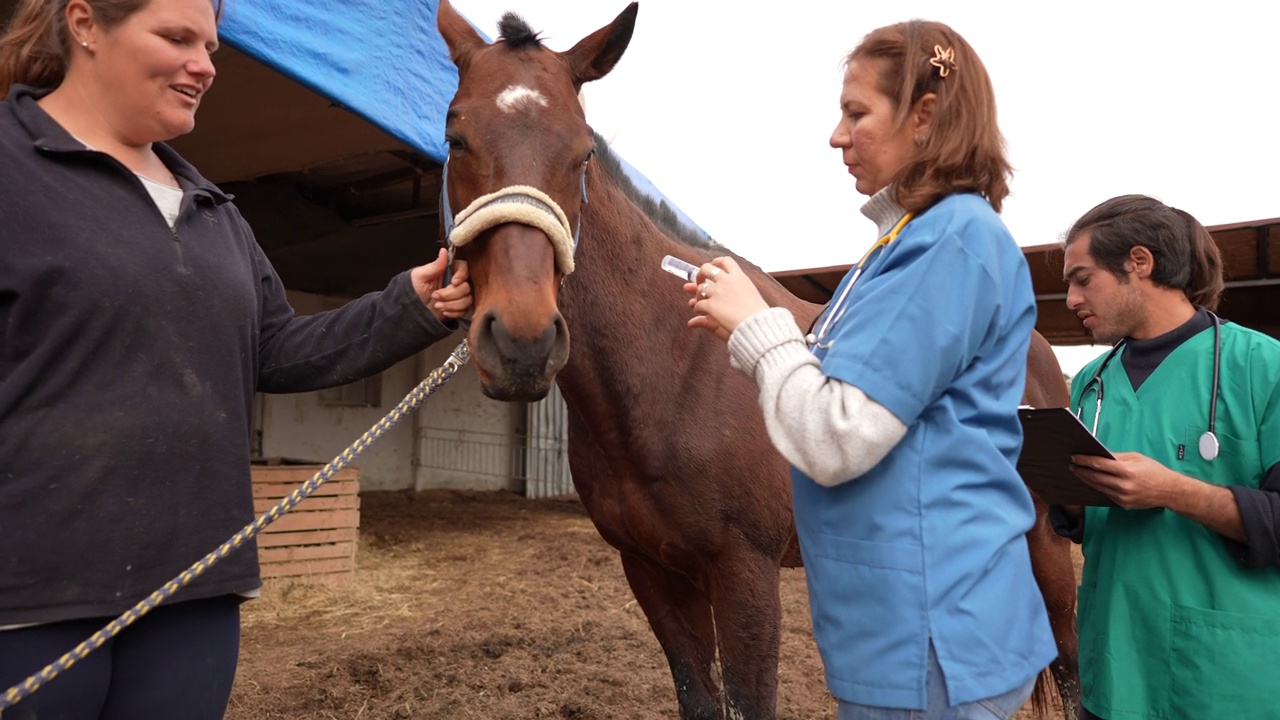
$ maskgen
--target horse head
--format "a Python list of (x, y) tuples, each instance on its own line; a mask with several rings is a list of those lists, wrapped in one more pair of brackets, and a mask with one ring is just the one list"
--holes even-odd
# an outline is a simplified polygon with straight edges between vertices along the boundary
[(630, 42), (638, 6), (633, 2), (613, 22), (589, 35), (565, 52), (550, 51), (522, 19), (509, 12), (501, 18), (499, 41), (489, 45), (446, 0), (441, 0), (437, 23), (459, 73), (458, 89), (446, 115), (446, 138), (449, 150), (442, 181), (442, 214), (451, 251), (468, 262), (475, 308), (468, 338), (485, 394), (499, 400), (535, 400), (544, 396), (569, 355), (568, 328), (558, 309), (559, 284), (571, 271), (586, 193), (586, 177), (596, 145), (578, 97), (582, 84), (602, 77), (612, 69)]

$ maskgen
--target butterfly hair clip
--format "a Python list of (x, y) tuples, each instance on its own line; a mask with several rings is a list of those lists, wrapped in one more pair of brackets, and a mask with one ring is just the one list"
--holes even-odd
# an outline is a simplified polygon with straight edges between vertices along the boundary
[(944, 50), (940, 45), (934, 45), (935, 56), (928, 62), (939, 70), (939, 77), (946, 78), (952, 70), (956, 69), (955, 56), (954, 48), (949, 47)]

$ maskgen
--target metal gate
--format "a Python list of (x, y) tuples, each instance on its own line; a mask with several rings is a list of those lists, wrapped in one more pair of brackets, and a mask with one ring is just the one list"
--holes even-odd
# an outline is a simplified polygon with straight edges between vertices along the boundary
[(542, 400), (528, 405), (527, 414), (524, 474), (526, 481), (526, 496), (530, 498), (548, 497), (575, 493), (569, 468), (567, 449), (567, 410), (558, 386), (554, 382), (547, 396)]
[[(417, 433), (419, 465), (433, 476), (429, 481), (451, 487), (499, 488), (522, 489), (527, 497), (540, 498), (574, 494), (567, 453), (567, 412), (558, 388), (553, 384), (550, 393), (543, 400), (525, 405), (522, 409), (511, 406), (510, 429), (504, 432), (492, 426), (475, 429), (432, 424), (419, 427)], [(448, 418), (448, 413), (429, 416), (435, 422)]]

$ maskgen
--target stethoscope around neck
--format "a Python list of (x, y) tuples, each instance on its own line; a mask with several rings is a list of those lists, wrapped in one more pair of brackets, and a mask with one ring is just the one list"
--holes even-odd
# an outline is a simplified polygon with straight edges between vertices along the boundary
[(857, 265), (852, 276), (845, 285), (839, 297), (821, 312), (820, 325), (815, 318), (816, 332), (809, 332), (804, 339), (810, 349), (830, 349), (832, 341), (826, 339), (836, 322), (842, 318), (847, 308), (845, 304), (850, 292), (859, 279), (867, 262), (876, 251), (894, 241), (913, 218), (915, 213), (907, 212), (897, 221), (888, 234), (878, 239), (866, 252)]
[[(1198, 443), (1199, 453), (1204, 460), (1212, 462), (1219, 454), (1220, 446), (1215, 433), (1216, 419), (1216, 407), (1218, 402), (1221, 342), (1220, 319), (1212, 311), (1208, 313), (1213, 322), (1214, 336), (1214, 351), (1212, 385), (1208, 421), (1208, 429), (1200, 437)], [(1091, 389), (1095, 392), (1095, 412), (1092, 425), (1092, 432), (1096, 437), (1103, 398), (1104, 386), (1102, 377), (1103, 372), (1111, 361), (1125, 345), (1123, 339), (1109, 352), (1095, 373), (1085, 385), (1080, 396), (1081, 405), (1075, 410), (1078, 418), (1081, 414), (1084, 399)]]

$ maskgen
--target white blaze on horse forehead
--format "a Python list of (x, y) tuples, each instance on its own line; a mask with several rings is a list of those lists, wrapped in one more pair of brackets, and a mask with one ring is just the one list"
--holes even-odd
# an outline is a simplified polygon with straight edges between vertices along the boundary
[(510, 85), (496, 97), (497, 106), (506, 113), (511, 113), (524, 108), (530, 108), (535, 105), (547, 107), (548, 103), (546, 97), (536, 89), (523, 85)]

